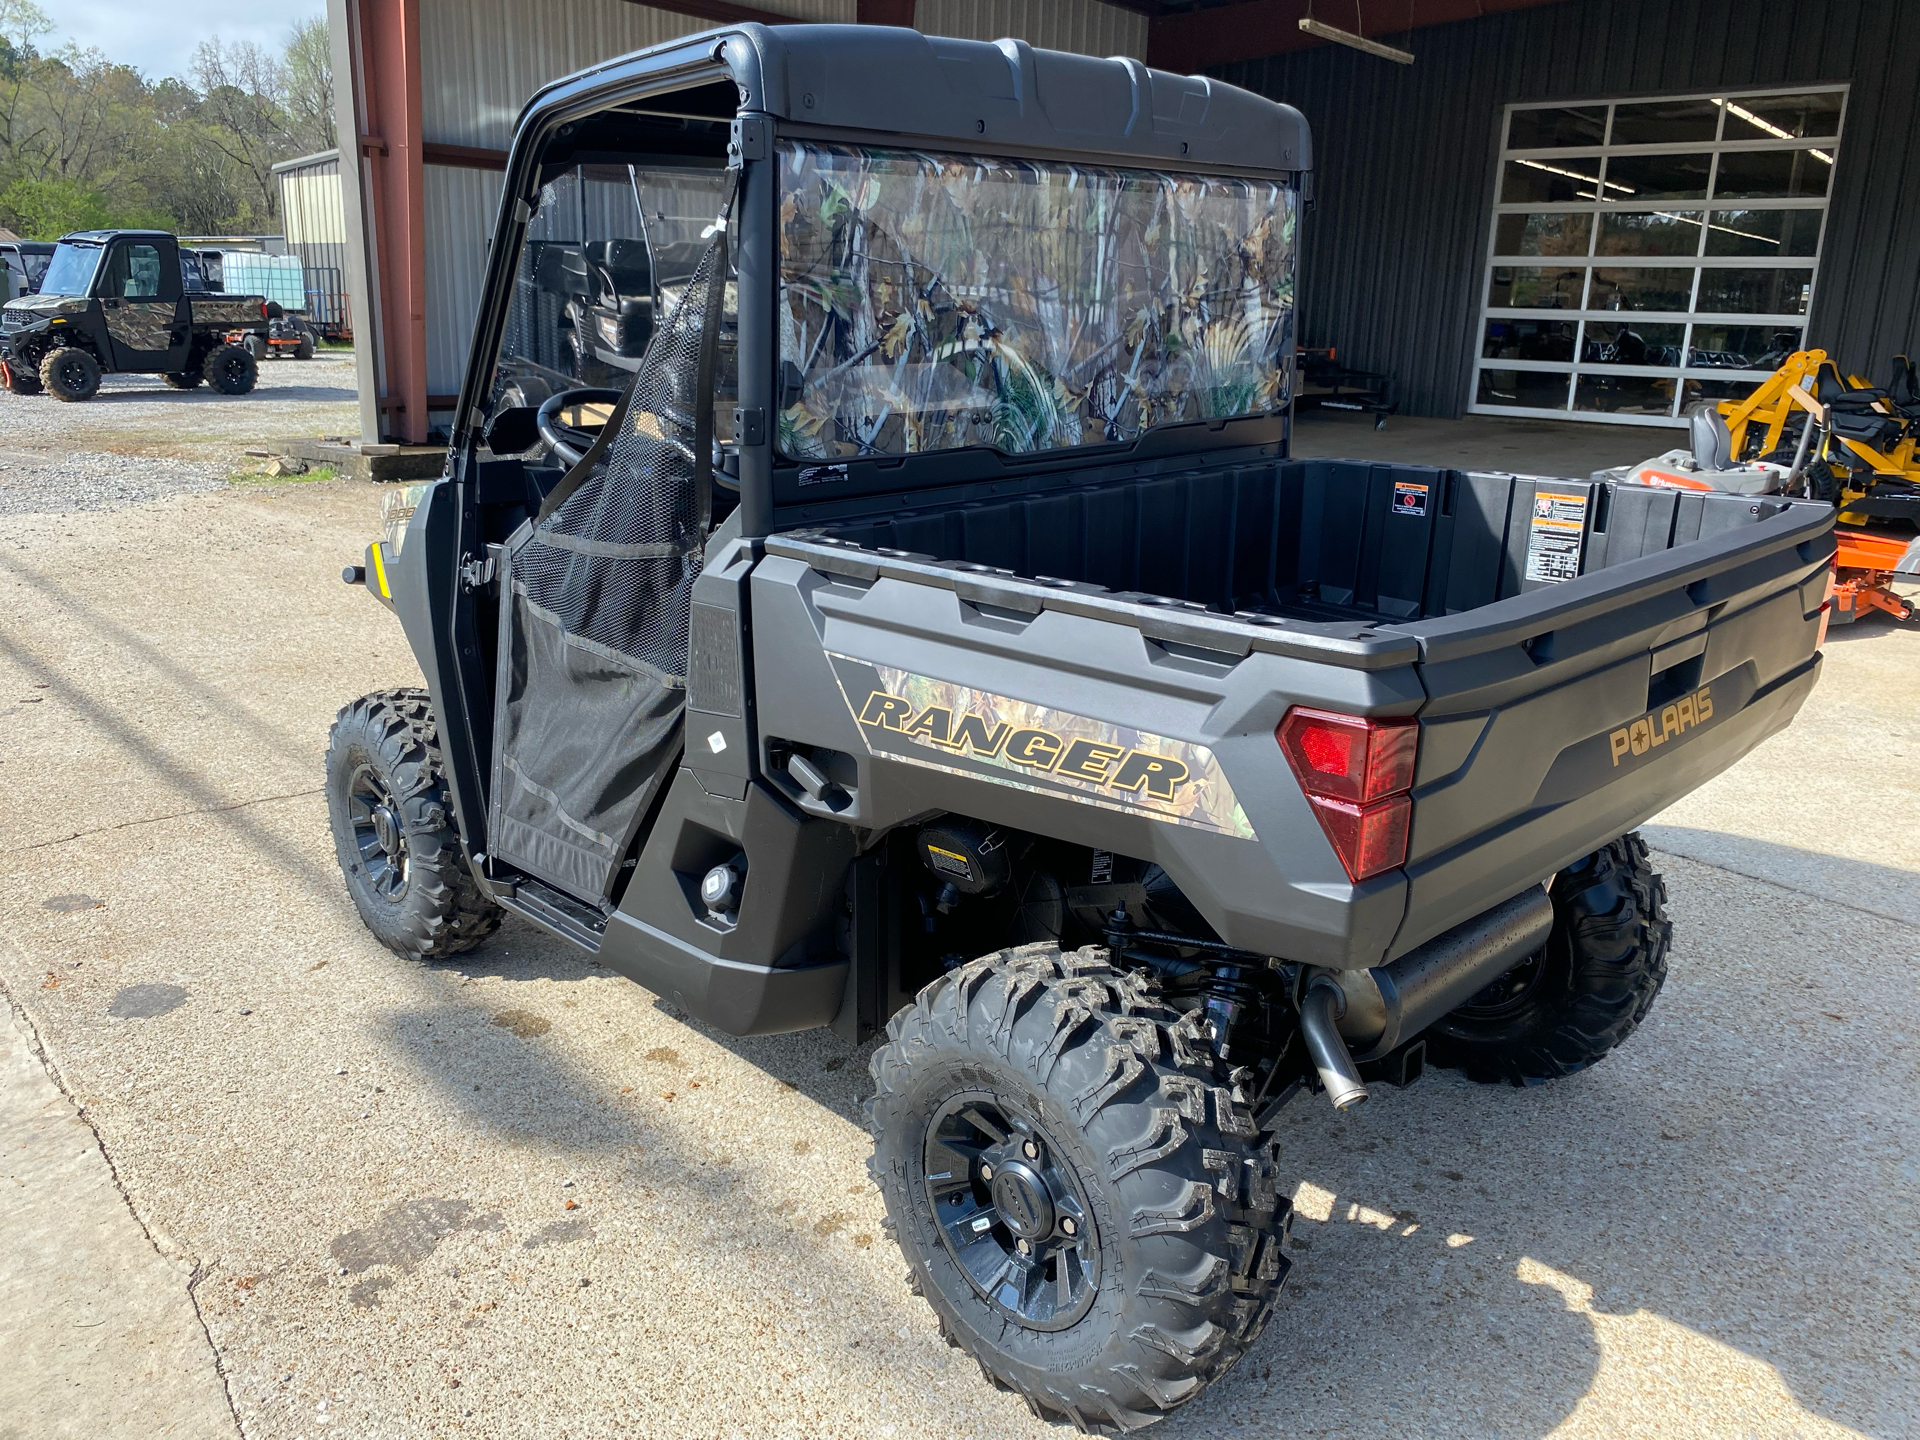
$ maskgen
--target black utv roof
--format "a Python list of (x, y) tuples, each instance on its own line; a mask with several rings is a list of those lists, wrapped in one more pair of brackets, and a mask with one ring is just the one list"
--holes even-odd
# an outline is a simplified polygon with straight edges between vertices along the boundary
[(654, 47), (556, 83), (529, 103), (527, 115), (708, 58), (721, 62), (742, 92), (738, 108), (788, 121), (896, 140), (939, 140), (997, 150), (1055, 152), (1247, 170), (1298, 172), (1312, 168), (1308, 124), (1298, 110), (1214, 79), (1161, 72), (1129, 58), (1104, 59), (1040, 49), (1018, 40), (987, 42), (929, 36), (911, 29), (857, 25), (767, 26), (749, 23)]
[(103, 243), (117, 237), (128, 236), (171, 240), (175, 238), (171, 232), (148, 229), (101, 229), (67, 234), (61, 237), (61, 243), (70, 242)]

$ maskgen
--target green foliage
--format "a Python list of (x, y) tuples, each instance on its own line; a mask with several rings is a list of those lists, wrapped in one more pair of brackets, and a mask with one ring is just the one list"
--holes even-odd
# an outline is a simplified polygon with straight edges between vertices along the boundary
[(0, 0), (0, 224), (30, 238), (52, 238), (75, 229), (144, 226), (190, 233), (264, 233), (280, 228), (275, 162), (332, 146), (332, 86), (326, 22), (312, 20), (291, 30), (283, 55), (248, 44), (223, 45), (216, 36), (198, 48), (190, 77), (149, 80), (134, 69), (70, 44), (42, 50), (55, 25), (28, 0)]
[(146, 228), (169, 229), (176, 223), (171, 215), (150, 205), (117, 203), (82, 182), (69, 178), (39, 179), (21, 177), (0, 191), (0, 222), (25, 239), (52, 240), (73, 231), (109, 228)]

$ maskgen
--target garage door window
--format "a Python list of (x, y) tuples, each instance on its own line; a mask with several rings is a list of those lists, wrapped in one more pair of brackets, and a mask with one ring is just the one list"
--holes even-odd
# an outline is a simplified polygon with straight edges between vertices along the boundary
[(1470, 410), (1625, 423), (1680, 423), (1692, 402), (1746, 394), (1804, 340), (1847, 91), (1836, 87), (1567, 105), (1511, 106), (1503, 116), (1498, 184), (1481, 305)]

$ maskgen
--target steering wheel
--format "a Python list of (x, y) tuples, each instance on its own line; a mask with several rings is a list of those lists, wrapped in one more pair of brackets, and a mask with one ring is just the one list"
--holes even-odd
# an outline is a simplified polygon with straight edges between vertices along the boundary
[(559, 418), (560, 412), (570, 407), (588, 404), (618, 405), (623, 392), (604, 388), (575, 388), (557, 392), (540, 405), (536, 418), (538, 432), (554, 454), (569, 468), (578, 464), (598, 436), (579, 427), (562, 423)]

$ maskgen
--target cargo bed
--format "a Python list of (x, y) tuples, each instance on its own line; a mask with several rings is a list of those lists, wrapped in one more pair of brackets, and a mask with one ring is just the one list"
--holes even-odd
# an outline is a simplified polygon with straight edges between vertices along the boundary
[[(770, 538), (769, 551), (865, 581), (888, 578), (953, 590), (968, 606), (1015, 615), (1057, 610), (1132, 626), (1163, 649), (1222, 658), (1264, 652), (1389, 675), (1410, 671), (1422, 733), (1404, 898), (1388, 954), (1400, 954), (1626, 831), (1726, 767), (1792, 718), (1817, 674), (1820, 619), (1832, 548), (1830, 507), (1801, 501), (1670, 491), (1630, 485), (1331, 460), (1266, 460), (996, 494), (983, 493), (849, 516)], [(1321, 704), (1305, 691), (1282, 702)]]

